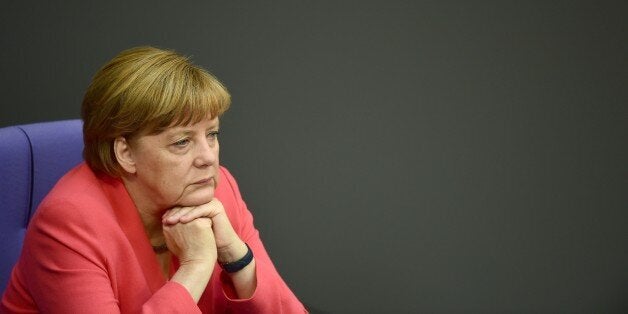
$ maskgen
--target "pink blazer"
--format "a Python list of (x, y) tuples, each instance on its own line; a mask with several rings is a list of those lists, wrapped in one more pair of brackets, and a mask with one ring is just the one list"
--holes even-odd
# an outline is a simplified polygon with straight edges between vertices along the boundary
[[(307, 311), (278, 274), (265, 249), (253, 224), (253, 218), (243, 201), (234, 178), (225, 168), (221, 167), (220, 180), (215, 195), (224, 205), (228, 216), (236, 232), (252, 249), (256, 261), (257, 289), (250, 299), (237, 299), (226, 274), (217, 265), (202, 298), (196, 304), (183, 286), (164, 277), (143, 228), (138, 212), (121, 181), (113, 178), (96, 176), (84, 162), (66, 174), (43, 201), (29, 225), (21, 255), (11, 274), (11, 278), (0, 305), (0, 312), (15, 313), (41, 312), (48, 313), (219, 313), (229, 312), (274, 313), (302, 313)], [(179, 267), (175, 259), (173, 268)]]

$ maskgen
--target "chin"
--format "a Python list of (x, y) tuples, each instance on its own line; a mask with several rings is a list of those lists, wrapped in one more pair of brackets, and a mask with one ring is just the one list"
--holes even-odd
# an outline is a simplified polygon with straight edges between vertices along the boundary
[(182, 206), (196, 206), (205, 204), (210, 202), (214, 197), (214, 192), (212, 188), (211, 191), (196, 191), (193, 193), (187, 196), (179, 202)]

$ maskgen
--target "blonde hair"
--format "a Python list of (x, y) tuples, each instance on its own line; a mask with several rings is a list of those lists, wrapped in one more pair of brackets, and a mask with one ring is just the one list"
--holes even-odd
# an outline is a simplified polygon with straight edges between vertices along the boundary
[(88, 165), (96, 172), (101, 172), (117, 177), (123, 173), (114, 154), (113, 145), (115, 139), (120, 136), (128, 138), (141, 134), (153, 134), (161, 132), (170, 126), (180, 126), (199, 122), (205, 118), (221, 116), (230, 106), (230, 95), (225, 87), (213, 76), (203, 69), (192, 64), (189, 59), (175, 52), (151, 47), (136, 47), (122, 52), (102, 67), (95, 75), (84, 96), (81, 111), (83, 122), (84, 147), (83, 156)]

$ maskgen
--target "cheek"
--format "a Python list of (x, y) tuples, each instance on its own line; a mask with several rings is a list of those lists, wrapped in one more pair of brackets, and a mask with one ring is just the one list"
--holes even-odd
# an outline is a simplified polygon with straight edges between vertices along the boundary
[(190, 176), (192, 167), (191, 161), (184, 160), (180, 160), (177, 162), (167, 164), (164, 174), (166, 180), (173, 180), (182, 181)]
[(169, 186), (181, 184), (186, 177), (187, 173), (187, 168), (190, 168), (185, 166), (186, 162), (180, 159), (160, 158), (162, 159), (157, 160), (151, 164), (146, 166), (146, 170), (154, 172), (156, 176), (159, 176), (158, 181), (162, 183), (165, 186)]

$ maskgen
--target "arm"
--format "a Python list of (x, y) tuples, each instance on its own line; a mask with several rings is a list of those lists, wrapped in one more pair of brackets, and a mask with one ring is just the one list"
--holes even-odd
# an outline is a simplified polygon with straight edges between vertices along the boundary
[[(211, 222), (210, 226), (205, 230), (210, 230), (213, 236), (211, 241), (203, 246), (210, 247), (214, 255), (212, 261), (217, 261), (221, 263), (228, 263), (236, 261), (245, 256), (248, 250), (247, 246), (240, 238), (233, 228), (226, 213), (223, 205), (218, 199), (214, 198), (211, 202), (197, 206), (185, 207), (177, 207), (170, 210), (163, 215), (163, 226), (166, 239), (170, 238), (170, 230), (195, 223), (200, 220), (206, 220)], [(255, 258), (244, 268), (236, 272), (228, 273), (231, 283), (234, 287), (237, 298), (242, 299), (246, 299), (251, 297), (255, 291), (256, 287), (256, 277)], [(169, 246), (174, 254), (178, 256), (181, 261), (181, 267), (186, 266), (186, 259), (181, 260), (180, 252), (178, 252), (176, 247)], [(192, 242), (197, 237), (193, 237), (187, 241)], [(195, 300), (198, 300), (194, 293)], [(202, 247), (197, 248), (200, 251)], [(210, 270), (207, 274), (211, 274)]]
[[(116, 253), (113, 242), (127, 240), (111, 237), (102, 231), (113, 228), (105, 220), (90, 217), (92, 208), (88, 211), (69, 204), (49, 204), (38, 209), (37, 217), (32, 222), (26, 237), (22, 256), (16, 268), (16, 276), (27, 290), (23, 295), (29, 295), (39, 311), (49, 313), (84, 313), (92, 312), (105, 313), (134, 312), (153, 313), (166, 311), (171, 312), (201, 313), (191, 296), (183, 285), (172, 281), (162, 285), (158, 280), (153, 293), (148, 286), (141, 266), (134, 257), (136, 252), (122, 251)], [(93, 225), (94, 221), (98, 222), (102, 225)], [(16, 296), (19, 291), (12, 291)]]
[(242, 198), (236, 181), (226, 169), (221, 168), (221, 184), (231, 192), (229, 195), (223, 196), (229, 219), (239, 237), (250, 246), (255, 257), (255, 263), (256, 289), (251, 297), (243, 300), (237, 298), (237, 296), (232, 277), (223, 272), (219, 278), (222, 286), (222, 294), (219, 298), (225, 302), (225, 306), (231, 308), (236, 312), (242, 311), (267, 312), (302, 313), (306, 311), (301, 303), (285, 283), (275, 268), (259, 236), (259, 232), (254, 225), (253, 217)]
[(259, 237), (259, 233), (253, 224), (253, 218), (241, 197), (235, 181), (226, 170), (222, 167), (220, 185), (223, 193), (218, 196), (221, 200), (214, 199), (209, 203), (194, 207), (177, 208), (176, 213), (164, 215), (163, 225), (186, 223), (200, 217), (208, 217), (212, 219), (212, 226), (217, 248), (218, 262), (231, 262), (239, 259), (246, 254), (245, 241), (253, 251), (254, 259), (250, 264), (238, 272), (228, 273), (222, 270), (210, 283), (210, 290), (214, 295), (206, 299), (217, 301), (216, 304), (198, 304), (202, 308), (212, 308), (217, 312), (231, 311), (236, 312), (283, 312), (292, 313), (307, 312), (276, 271)]
[[(212, 220), (208, 218), (202, 217), (185, 223), (169, 224), (163, 224), (163, 232), (170, 251), (179, 258), (180, 264), (178, 269), (171, 279), (171, 281), (177, 282), (184, 286), (189, 292), (196, 303), (199, 300), (205, 290), (208, 282), (213, 271), (216, 259), (216, 249), (214, 237), (211, 231), (212, 225)], [(176, 215), (177, 210), (170, 211), (165, 215)]]

